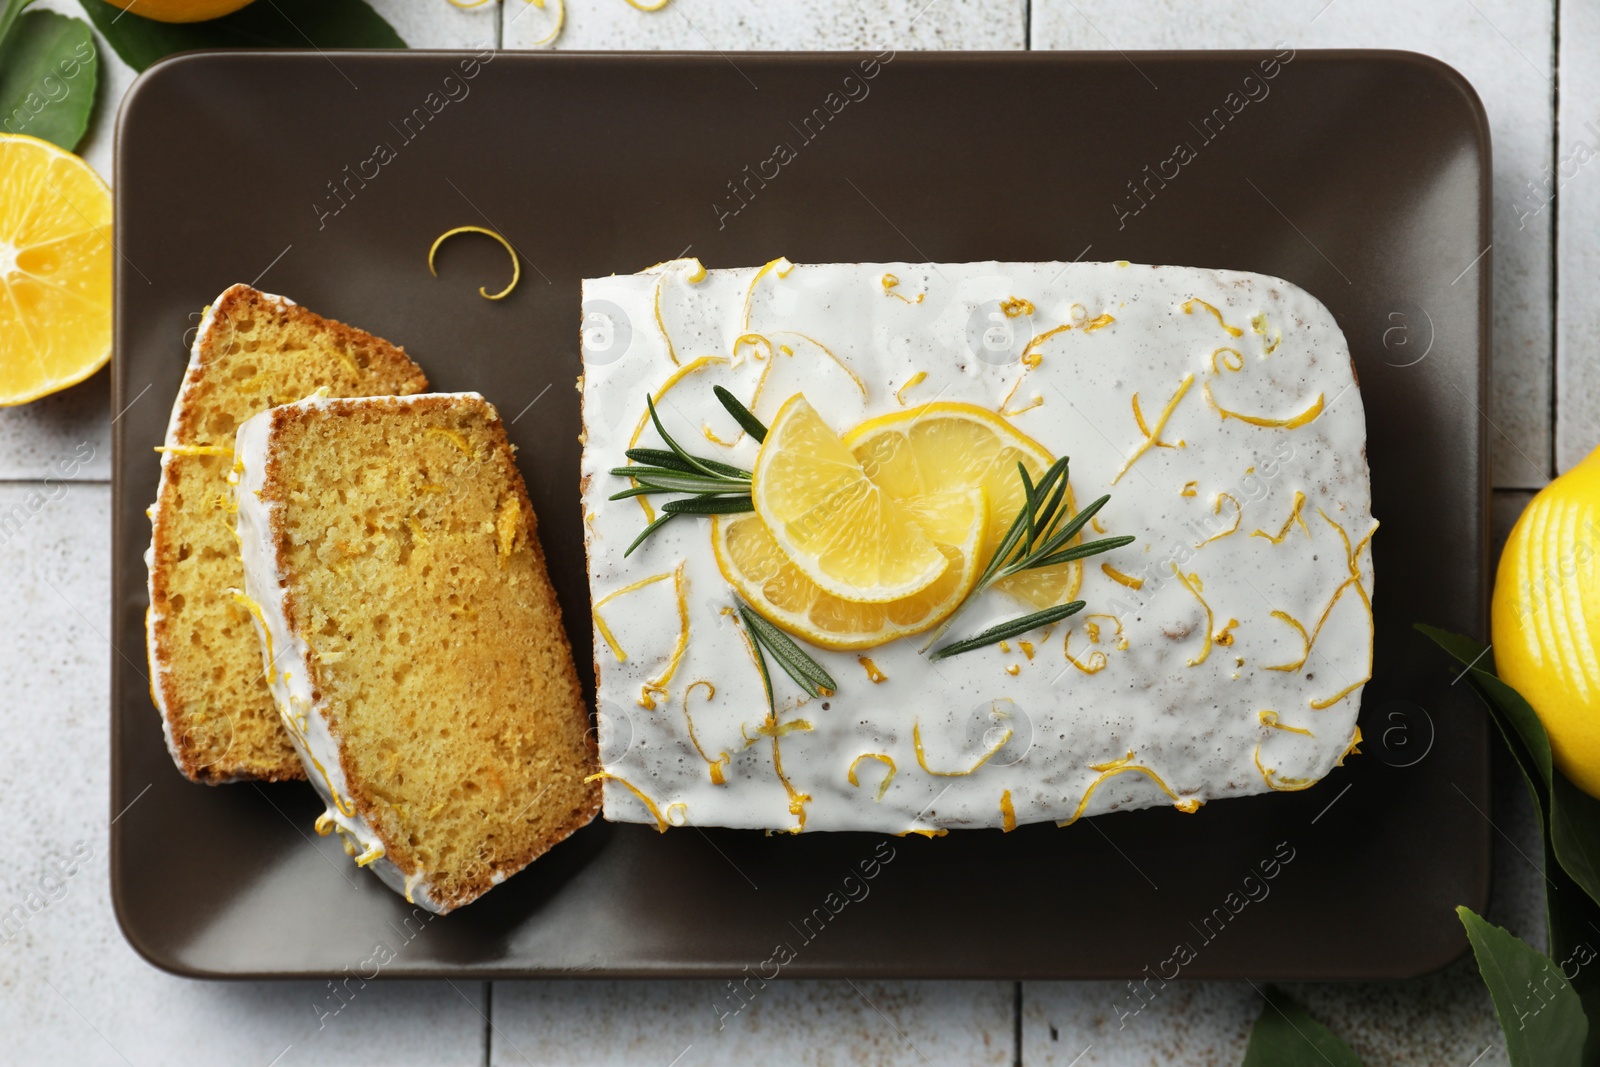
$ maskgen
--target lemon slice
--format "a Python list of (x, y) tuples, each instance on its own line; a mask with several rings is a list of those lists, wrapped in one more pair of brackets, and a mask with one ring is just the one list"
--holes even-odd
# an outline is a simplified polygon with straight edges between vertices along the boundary
[(948, 496), (933, 525), (935, 542), (946, 532), (955, 531), (963, 540), (954, 544), (936, 543), (949, 564), (930, 586), (908, 597), (884, 603), (856, 603), (833, 596), (806, 577), (781, 550), (758, 515), (750, 514), (712, 517), (712, 544), (720, 572), (763, 617), (791, 633), (822, 647), (837, 650), (863, 650), (930, 629), (944, 620), (970, 592), (978, 577), (987, 506), (981, 489)]
[[(802, 574), (831, 595), (853, 603), (884, 603), (905, 598), (930, 587), (950, 566), (949, 560), (906, 510), (902, 510), (878, 484), (870, 480), (855, 457), (800, 393), (793, 395), (778, 410), (759, 453), (751, 481), (753, 506), (779, 549)], [(918, 502), (919, 514), (948, 521), (939, 509), (950, 499)], [(946, 528), (939, 533), (945, 543), (964, 543), (965, 537), (950, 537)], [(973, 511), (966, 520), (981, 527), (985, 515)]]
[[(980, 561), (985, 566), (1026, 500), (1017, 469), (1019, 461), (1036, 481), (1054, 461), (1049, 451), (989, 409), (958, 402), (936, 402), (871, 419), (846, 432), (842, 440), (872, 482), (884, 490), (912, 520), (924, 525), (926, 512), (948, 494), (983, 488), (990, 511)], [(1081, 580), (1081, 562), (1073, 562), (1022, 572), (995, 585), (1023, 602), (1041, 609), (1067, 601), (1075, 595)], [(1069, 486), (1063, 504), (1069, 515), (1077, 509)]]
[(23, 404), (81, 381), (106, 364), (111, 354), (111, 199), (108, 187), (82, 159), (31, 135), (0, 135), (0, 405)]

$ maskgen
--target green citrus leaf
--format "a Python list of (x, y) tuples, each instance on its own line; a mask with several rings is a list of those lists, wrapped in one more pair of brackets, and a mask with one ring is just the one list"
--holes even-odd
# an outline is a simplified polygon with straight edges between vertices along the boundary
[(1362, 1061), (1343, 1041), (1280, 990), (1269, 986), (1261, 993), (1266, 1002), (1251, 1034), (1242, 1067), (1362, 1067)]
[(1503, 929), (1489, 923), (1464, 906), (1456, 909), (1465, 927), (1484, 980), (1489, 989), (1506, 1042), (1506, 1048), (1511, 1067), (1581, 1067), (1588, 1022), (1576, 992), (1555, 962)]
[[(1582, 793), (1553, 766), (1547, 734), (1537, 716), (1521, 695), (1491, 672), (1488, 657), (1479, 658), (1484, 647), (1468, 638), (1419, 624), (1418, 628), (1464, 665), (1477, 661), (1477, 666), (1462, 672), (1487, 708), (1518, 763), (1531, 794), (1542, 837), (1551, 959), (1574, 988), (1587, 1016), (1600, 1019), (1600, 967), (1593, 965), (1600, 956), (1595, 946), (1600, 943), (1600, 802)], [(1600, 1028), (1595, 1028), (1587, 1037), (1584, 1063), (1600, 1063)]]
[(99, 58), (91, 29), (84, 21), (41, 10), (20, 14), (0, 42), (0, 131), (35, 136), (70, 151), (77, 147), (86, 131), (95, 100)]
[(285, 47), (330, 49), (347, 48), (403, 48), (407, 46), (393, 28), (363, 0), (259, 0), (233, 14), (205, 22), (175, 24), (156, 22), (121, 10), (102, 0), (79, 0), (86, 13), (124, 61), (140, 72), (168, 54), (193, 49)]

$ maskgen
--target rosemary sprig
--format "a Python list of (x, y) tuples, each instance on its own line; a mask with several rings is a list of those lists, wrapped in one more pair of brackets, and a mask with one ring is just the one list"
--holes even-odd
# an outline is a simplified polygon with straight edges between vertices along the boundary
[[(641, 532), (624, 553), (625, 558), (666, 522), (679, 515), (731, 514), (752, 511), (751, 472), (732, 465), (687, 453), (664, 428), (649, 396), (646, 401), (652, 423), (669, 449), (631, 448), (626, 453), (631, 465), (611, 468), (610, 475), (634, 479), (635, 486), (611, 495), (611, 500), (665, 493), (687, 494), (684, 498), (663, 503), (660, 515)], [(759, 441), (765, 438), (766, 428), (728, 391), (719, 386), (714, 389), (719, 400), (740, 425)]]
[[(1024, 504), (971, 591), (921, 648), (925, 652), (940, 640), (964, 610), (992, 585), (1023, 571), (1083, 559), (1133, 543), (1133, 536), (1113, 536), (1073, 546), (1068, 544), (1109, 501), (1109, 496), (1102, 496), (1064, 522), (1068, 459), (1064, 457), (1055, 461), (1036, 485), (1020, 461), (1017, 468), (1026, 494)], [(933, 650), (928, 657), (935, 660), (966, 652), (1066, 618), (1084, 607), (1080, 600), (1002, 622), (974, 636)]]
[(772, 690), (764, 656), (769, 653), (793, 680), (812, 697), (825, 697), (833, 695), (837, 690), (837, 684), (828, 673), (795, 643), (789, 636), (758, 614), (736, 596), (735, 601), (739, 615), (751, 636), (757, 652), (757, 660), (766, 688), (769, 706), (772, 706)]

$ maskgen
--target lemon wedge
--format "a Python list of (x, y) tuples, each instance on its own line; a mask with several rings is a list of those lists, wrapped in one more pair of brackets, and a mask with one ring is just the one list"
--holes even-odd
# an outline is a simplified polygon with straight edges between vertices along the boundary
[[(870, 419), (848, 431), (842, 441), (871, 481), (881, 489), (930, 536), (944, 544), (952, 543), (948, 530), (937, 530), (928, 512), (940, 510), (942, 499), (977, 488), (984, 490), (989, 512), (980, 564), (985, 566), (1026, 500), (1017, 469), (1019, 461), (1036, 481), (1054, 461), (1049, 451), (991, 410), (960, 402), (936, 402)], [(1043, 609), (1072, 599), (1081, 581), (1081, 564), (1076, 561), (1023, 572), (995, 584), (1022, 602)], [(1068, 515), (1077, 510), (1069, 486), (1063, 503)]]
[[(981, 488), (948, 497), (925, 529), (949, 564), (931, 585), (908, 597), (883, 603), (858, 603), (833, 596), (812, 581), (784, 554), (758, 515), (715, 516), (712, 520), (712, 546), (721, 573), (755, 610), (777, 626), (820, 647), (838, 650), (863, 650), (930, 629), (944, 620), (970, 592), (979, 574), (981, 545), (986, 533), (986, 502)], [(953, 544), (940, 540), (951, 533), (962, 539)]]
[(754, 508), (779, 550), (800, 572), (827, 593), (854, 604), (880, 604), (903, 599), (927, 589), (950, 568), (950, 560), (913, 516), (939, 525), (938, 536), (945, 543), (965, 543), (967, 537), (951, 537), (951, 525), (962, 521), (981, 528), (985, 519), (983, 512), (960, 507), (960, 495), (945, 494), (902, 509), (886, 490), (869, 478), (858, 460), (801, 394), (794, 394), (780, 408), (763, 443), (753, 471), (751, 492)]
[(1600, 799), (1600, 661), (1595, 652), (1600, 639), (1600, 552), (1593, 541), (1600, 517), (1600, 453), (1598, 449), (1538, 493), (1519, 517), (1507, 540), (1499, 563), (1491, 610), (1494, 665), (1497, 673), (1529, 702), (1547, 731), (1556, 765), (1577, 787)]
[(32, 136), (0, 134), (0, 406), (26, 403), (80, 382), (105, 365), (111, 354), (112, 203), (109, 188), (81, 158)]

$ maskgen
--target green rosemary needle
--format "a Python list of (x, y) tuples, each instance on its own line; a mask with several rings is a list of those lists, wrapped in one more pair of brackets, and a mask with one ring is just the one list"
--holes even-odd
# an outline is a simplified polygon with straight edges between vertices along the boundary
[[(1068, 458), (1056, 459), (1036, 486), (1022, 463), (1017, 464), (1025, 495), (1024, 504), (971, 591), (922, 646), (924, 653), (940, 640), (964, 610), (992, 585), (1023, 571), (1087, 558), (1133, 543), (1133, 536), (1115, 536), (1075, 545), (1068, 544), (1111, 498), (1104, 495), (1065, 521), (1065, 498), (1068, 485)], [(935, 660), (970, 651), (1066, 618), (1084, 607), (1080, 600), (1002, 622), (974, 636), (933, 650), (928, 657)]]
[[(751, 472), (716, 460), (690, 455), (665, 430), (654, 407), (653, 400), (647, 396), (647, 407), (652, 422), (668, 449), (630, 448), (625, 455), (633, 462), (629, 465), (610, 469), (610, 475), (633, 479), (635, 486), (611, 495), (610, 500), (666, 493), (686, 495), (662, 505), (660, 515), (645, 528), (624, 553), (625, 558), (665, 523), (679, 515), (711, 515), (753, 511), (751, 496)], [(765, 428), (727, 391), (717, 387), (718, 398), (743, 425), (745, 417), (765, 434)]]
[(764, 655), (769, 653), (800, 687), (813, 697), (825, 697), (833, 695), (837, 690), (837, 684), (826, 671), (805, 652), (787, 635), (736, 597), (735, 602), (741, 619), (744, 623), (756, 648), (758, 664), (766, 686), (769, 706), (772, 702), (771, 682), (767, 672)]

